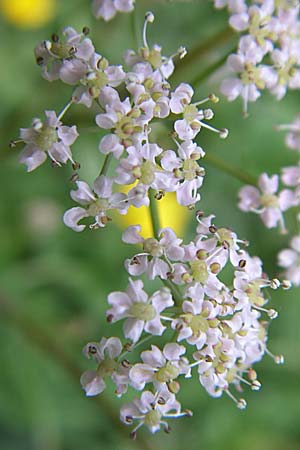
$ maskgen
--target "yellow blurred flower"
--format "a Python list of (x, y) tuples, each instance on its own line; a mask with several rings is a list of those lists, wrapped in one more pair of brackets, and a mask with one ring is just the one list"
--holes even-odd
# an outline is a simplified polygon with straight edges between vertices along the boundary
[[(182, 237), (184, 233), (186, 225), (194, 214), (185, 207), (178, 204), (176, 198), (176, 194), (172, 192), (173, 193), (167, 193), (161, 200), (157, 200), (158, 213), (161, 227), (172, 227), (178, 237)], [(142, 228), (141, 235), (145, 238), (153, 235), (153, 231), (150, 214), (150, 209), (145, 206), (138, 208), (131, 206), (128, 211), (127, 215), (122, 215), (118, 214), (115, 222), (123, 228), (133, 225), (140, 224)], [(129, 186), (127, 192), (133, 187)]]
[(29, 28), (36, 28), (42, 26), (53, 18), (56, 8), (56, 0), (0, 0), (0, 9), (2, 16), (4, 16), (6, 20), (15, 25), (20, 27)]

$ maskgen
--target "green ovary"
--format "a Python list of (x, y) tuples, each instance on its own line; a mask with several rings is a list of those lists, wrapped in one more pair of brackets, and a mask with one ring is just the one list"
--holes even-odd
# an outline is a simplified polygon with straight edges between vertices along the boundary
[(167, 364), (156, 372), (155, 375), (156, 380), (160, 382), (165, 383), (169, 382), (177, 378), (179, 374), (179, 369), (174, 366), (173, 366), (171, 362), (167, 362)]
[(38, 134), (36, 138), (36, 143), (39, 148), (43, 151), (47, 151), (52, 145), (58, 141), (57, 131), (54, 128), (50, 127), (45, 127), (43, 126), (42, 130), (38, 132)]
[(155, 310), (153, 306), (147, 303), (137, 302), (132, 305), (130, 309), (130, 314), (138, 320), (149, 321), (155, 318), (156, 314)]
[(269, 194), (265, 194), (261, 196), (260, 201), (262, 206), (272, 208), (277, 208), (279, 207), (279, 203), (278, 198), (276, 195)]
[(159, 411), (153, 410), (146, 414), (144, 420), (144, 424), (149, 427), (152, 427), (157, 425), (160, 423), (162, 416), (162, 415)]
[(102, 361), (97, 369), (97, 373), (103, 378), (111, 376), (113, 372), (117, 369), (118, 365), (116, 361), (113, 359), (106, 359)]

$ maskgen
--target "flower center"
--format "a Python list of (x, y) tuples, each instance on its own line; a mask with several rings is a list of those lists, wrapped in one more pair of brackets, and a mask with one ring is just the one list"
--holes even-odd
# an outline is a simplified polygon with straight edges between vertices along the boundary
[(57, 131), (52, 127), (47, 126), (43, 126), (41, 130), (37, 132), (36, 141), (37, 146), (43, 151), (47, 151), (52, 145), (58, 141)]
[(162, 416), (162, 415), (159, 411), (155, 410), (152, 410), (146, 414), (144, 420), (144, 424), (149, 427), (153, 427), (158, 425), (160, 423)]
[(110, 377), (115, 370), (117, 369), (118, 365), (118, 363), (113, 359), (108, 359), (110, 358), (103, 360), (99, 365), (97, 369), (97, 373), (103, 378), (106, 377)]
[(136, 319), (144, 321), (149, 321), (154, 319), (156, 315), (156, 311), (152, 305), (147, 303), (137, 302), (132, 305), (130, 309), (130, 314), (136, 318)]
[(261, 196), (260, 201), (262, 205), (262, 206), (272, 208), (278, 208), (279, 206), (279, 204), (277, 196), (270, 194), (265, 194)]
[(198, 261), (194, 261), (190, 262), (191, 272), (191, 274), (194, 280), (203, 284), (207, 281), (209, 275), (205, 261), (197, 260)]
[(99, 198), (89, 206), (88, 211), (88, 213), (92, 216), (96, 216), (102, 212), (108, 210), (109, 208), (109, 203), (107, 199), (105, 199)]
[(177, 378), (179, 374), (179, 369), (176, 367), (169, 361), (165, 366), (161, 368), (155, 373), (155, 377), (157, 381), (164, 383), (170, 382), (171, 381)]
[(155, 257), (159, 257), (163, 256), (164, 253), (163, 248), (155, 238), (148, 238), (144, 240), (143, 246), (144, 250), (152, 256)]

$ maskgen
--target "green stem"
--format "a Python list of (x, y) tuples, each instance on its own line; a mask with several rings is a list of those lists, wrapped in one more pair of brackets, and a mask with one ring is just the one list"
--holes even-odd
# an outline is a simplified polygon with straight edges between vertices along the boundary
[(229, 55), (233, 53), (236, 49), (235, 47), (234, 47), (219, 59), (206, 68), (203, 72), (198, 75), (193, 79), (189, 81), (190, 84), (195, 87), (197, 85), (207, 78), (209, 76), (219, 68), (225, 63)]
[(99, 176), (104, 175), (106, 175), (112, 158), (112, 153), (108, 153), (105, 158), (101, 169), (99, 173)]
[(151, 220), (153, 232), (153, 236), (158, 239), (160, 227), (159, 215), (156, 201), (154, 194), (155, 191), (151, 188), (149, 192), (150, 203), (149, 207)]
[(202, 41), (195, 47), (188, 51), (187, 55), (183, 59), (178, 61), (176, 65), (175, 77), (178, 77), (178, 73), (180, 74), (183, 68), (185, 70), (189, 66), (197, 64), (197, 62), (202, 63), (203, 56), (215, 49), (219, 49), (230, 41), (236, 34), (231, 28), (227, 27), (220, 31), (213, 36), (204, 41)]
[(235, 167), (214, 155), (210, 154), (206, 154), (205, 156), (205, 160), (211, 165), (216, 168), (232, 176), (243, 183), (244, 183), (256, 186), (257, 184), (256, 178), (242, 169)]

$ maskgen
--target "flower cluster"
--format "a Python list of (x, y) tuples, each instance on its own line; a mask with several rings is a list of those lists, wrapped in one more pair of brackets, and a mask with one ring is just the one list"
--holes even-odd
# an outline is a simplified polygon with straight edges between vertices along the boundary
[(221, 83), (221, 92), (231, 101), (240, 96), (243, 100), (243, 110), (246, 115), (248, 102), (255, 102), (265, 88), (279, 100), (283, 98), (288, 89), (300, 89), (300, 72), (299, 68), (300, 60), (300, 37), (299, 2), (291, 0), (253, 0), (249, 1), (243, 0), (215, 0), (215, 7), (221, 8), (226, 6), (230, 15), (229, 22), (230, 26), (241, 35), (236, 53), (229, 56), (227, 62), (228, 68), (234, 75)]
[[(258, 214), (267, 228), (271, 228), (275, 227), (279, 224), (282, 234), (288, 234), (284, 218), (283, 212), (292, 208), (299, 213), (295, 215), (298, 225), (300, 220), (299, 210), (300, 206), (300, 162), (299, 157), (297, 163), (293, 166), (282, 167), (280, 176), (276, 174), (270, 177), (265, 173), (261, 174), (258, 181), (258, 187), (247, 185), (242, 188), (239, 192), (239, 208), (246, 213), (250, 211)], [(299, 286), (300, 284), (300, 253), (299, 234), (290, 238), (290, 248), (280, 251), (278, 258), (278, 265), (285, 268), (284, 277), (293, 284)], [(278, 125), (276, 129), (288, 131), (285, 141), (288, 148), (294, 151), (300, 152), (300, 124), (299, 119), (297, 116), (292, 124)], [(285, 188), (277, 193), (280, 180)]]
[[(129, 275), (140, 277), (144, 272), (151, 281), (158, 276), (166, 285), (149, 297), (141, 280), (129, 278), (129, 284), (126, 292), (111, 292), (107, 300), (111, 308), (106, 311), (109, 324), (122, 321), (124, 338), (132, 342), (121, 345), (119, 338), (102, 338), (99, 344), (89, 343), (84, 349), (84, 354), (97, 362), (97, 370), (89, 370), (82, 375), (81, 383), (88, 396), (103, 392), (106, 377), (111, 377), (116, 386), (116, 394), (120, 396), (126, 393), (128, 386), (142, 393), (141, 397), (121, 407), (121, 420), (126, 424), (137, 423), (131, 435), (135, 437), (138, 428), (144, 424), (152, 432), (156, 432), (162, 425), (165, 430), (169, 429), (167, 418), (192, 415), (190, 410), (182, 410), (176, 395), (180, 393), (180, 377), (191, 378), (194, 371), (200, 383), (212, 397), (219, 397), (225, 392), (241, 410), (246, 407), (246, 401), (235, 397), (230, 389), (230, 385), (239, 391), (247, 384), (253, 391), (261, 388), (253, 365), (266, 353), (272, 356), (276, 363), (283, 363), (282, 356), (273, 356), (267, 348), (267, 320), (277, 318), (276, 310), (267, 308), (268, 298), (267, 289), (278, 289), (280, 282), (276, 279), (269, 279), (262, 269), (262, 261), (257, 257), (251, 257), (245, 249), (246, 242), (239, 239), (234, 232), (226, 228), (217, 228), (213, 223), (214, 216), (205, 217), (198, 211), (197, 216), (198, 224), (195, 238), (187, 244), (183, 243), (170, 228), (161, 229), (158, 237), (140, 238), (138, 225), (130, 227), (123, 233), (123, 240), (128, 243), (141, 245), (142, 250), (124, 263)], [(172, 336), (172, 341), (159, 346), (155, 345), (141, 352), (138, 361), (135, 349), (153, 336)], [(221, 273), (228, 265), (231, 269), (232, 278), (229, 284), (223, 283)]]
[[(268, 289), (288, 288), (289, 283), (270, 278), (263, 272), (261, 260), (246, 251), (247, 242), (239, 239), (230, 228), (214, 226), (214, 215), (206, 216), (198, 210), (196, 217), (198, 222), (194, 239), (185, 244), (170, 227), (160, 229), (154, 225), (153, 236), (141, 237), (141, 225), (131, 225), (123, 233), (123, 242), (140, 247), (139, 251), (125, 261), (125, 267), (130, 277), (126, 291), (115, 291), (108, 295), (107, 321), (111, 324), (122, 321), (124, 339), (111, 337), (88, 343), (83, 350), (84, 355), (95, 362), (97, 367), (83, 372), (81, 383), (88, 397), (104, 392), (107, 379), (111, 377), (117, 397), (125, 395), (129, 388), (141, 392), (140, 397), (121, 406), (120, 419), (128, 426), (138, 421), (131, 434), (132, 438), (143, 424), (153, 433), (162, 427), (169, 432), (168, 419), (192, 415), (191, 410), (183, 410), (177, 396), (180, 392), (180, 377), (191, 378), (195, 372), (200, 384), (212, 397), (220, 397), (224, 392), (243, 410), (247, 401), (232, 394), (232, 387), (241, 392), (244, 385), (256, 391), (261, 387), (253, 366), (267, 352), (278, 364), (283, 362), (283, 356), (274, 356), (267, 347), (268, 321), (277, 317), (276, 309), (266, 307), (269, 300)], [(164, 56), (159, 45), (148, 46), (147, 27), (155, 18), (149, 11), (146, 15), (143, 30), (143, 45), (138, 51), (126, 50), (124, 65), (113, 65), (96, 50), (86, 27), (79, 33), (68, 26), (60, 37), (56, 34), (37, 45), (35, 52), (43, 77), (49, 81), (58, 80), (72, 86), (71, 100), (57, 117), (54, 111), (45, 111), (46, 120), (34, 119), (30, 129), (21, 129), (19, 142), (26, 143), (20, 158), (29, 171), (36, 169), (49, 157), (55, 166), (71, 161), (74, 172), (71, 179), (77, 186), (71, 190), (71, 199), (78, 204), (66, 211), (63, 218), (65, 224), (77, 232), (84, 231), (88, 222), (91, 229), (103, 228), (111, 221), (111, 210), (125, 215), (130, 207), (153, 206), (168, 192), (175, 192), (178, 204), (193, 210), (200, 199), (200, 191), (206, 171), (201, 165), (206, 153), (195, 140), (204, 127), (224, 139), (228, 134), (227, 129), (217, 129), (208, 123), (214, 116), (212, 109), (202, 107), (208, 102), (215, 103), (219, 100), (213, 93), (201, 100), (193, 100), (194, 89), (184, 81), (174, 88), (169, 80), (175, 69), (176, 59), (185, 57), (186, 51), (182, 46), (172, 56)], [(284, 231), (283, 212), (292, 206), (299, 205), (299, 167), (284, 168), (282, 179), (287, 188), (277, 194), (279, 177), (262, 175), (259, 182), (260, 191), (254, 187), (244, 187), (240, 194), (240, 206), (242, 210), (259, 212), (267, 227), (274, 227), (279, 223)], [(76, 126), (62, 125), (62, 119), (69, 109), (79, 103), (96, 112), (94, 120), (101, 136), (98, 147), (103, 161), (101, 171), (91, 185), (80, 179), (78, 171), (81, 165), (73, 159), (70, 148), (78, 136)], [(259, 35), (244, 37), (245, 53), (233, 56), (239, 64), (248, 64), (255, 53), (265, 56), (277, 39)], [(245, 19), (245, 29), (253, 34), (256, 29), (252, 21), (263, 13), (265, 5), (247, 9), (245, 1), (228, 1), (227, 5), (235, 14), (233, 22), (239, 24)], [(135, 3), (131, 0), (93, 0), (95, 15), (108, 20), (118, 11), (130, 11)], [(294, 238), (287, 258), (282, 254), (288, 277), (296, 284), (300, 283), (295, 266), (299, 267), (299, 239)], [(293, 148), (299, 148), (299, 120), (290, 127), (288, 141)], [(147, 294), (142, 279), (143, 274), (148, 280), (160, 279), (164, 287)], [(171, 127), (162, 137), (154, 122), (167, 120)], [(251, 99), (251, 82), (243, 91), (245, 100)], [(269, 12), (279, 14), (283, 7), (277, 3)], [(144, 344), (154, 338), (158, 340), (146, 349)], [(139, 356), (136, 350), (139, 346), (144, 347)], [(259, 22), (257, 28), (264, 30), (265, 26)], [(216, 2), (216, 6), (225, 6), (225, 2)], [(113, 160), (113, 170), (107, 175)], [(256, 64), (262, 62), (256, 55)]]

